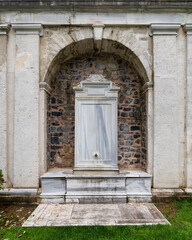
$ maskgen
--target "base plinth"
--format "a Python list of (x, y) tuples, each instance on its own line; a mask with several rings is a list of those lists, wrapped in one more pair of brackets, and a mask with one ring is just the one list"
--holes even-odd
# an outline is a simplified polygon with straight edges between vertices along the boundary
[(94, 174), (78, 174), (66, 174), (65, 171), (48, 172), (41, 176), (42, 186), (42, 191), (41, 196), (42, 202), (47, 202), (51, 203), (56, 201), (56, 199), (62, 200), (63, 203), (112, 203), (123, 202), (121, 203), (130, 202), (151, 202), (151, 175), (148, 174), (142, 171), (137, 171), (133, 170), (117, 174), (111, 174), (107, 173), (94, 175)]

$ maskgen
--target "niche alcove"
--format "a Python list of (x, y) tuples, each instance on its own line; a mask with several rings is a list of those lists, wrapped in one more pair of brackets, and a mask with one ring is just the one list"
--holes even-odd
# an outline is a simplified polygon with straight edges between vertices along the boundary
[[(146, 90), (148, 88), (146, 72), (143, 66), (137, 57), (128, 49), (123, 46), (112, 41), (103, 40), (101, 49), (97, 52), (91, 39), (87, 39), (70, 46), (58, 53), (54, 60), (50, 65), (45, 79), (51, 87), (51, 91), (47, 98), (47, 160), (48, 172), (41, 176), (42, 187), (42, 191), (41, 195), (42, 201), (54, 201), (69, 203), (92, 203), (116, 202), (139, 201), (151, 201), (151, 175), (147, 173), (149, 166), (147, 161), (148, 155), (147, 148), (148, 136), (148, 131), (147, 100), (149, 96)], [(75, 161), (75, 121), (75, 89), (86, 80), (98, 75), (118, 88), (117, 98), (118, 100), (116, 107), (117, 117), (116, 129), (113, 133), (117, 140), (117, 155), (115, 156), (117, 160), (113, 173), (109, 171), (101, 175), (101, 171), (95, 173), (91, 172), (87, 173), (81, 172), (76, 168)], [(97, 114), (99, 120), (96, 125), (101, 121), (101, 115)], [(92, 149), (91, 154), (96, 152)], [(100, 153), (96, 151), (97, 157)]]
[(146, 123), (147, 119), (146, 112), (146, 95), (142, 91), (142, 82), (140, 76), (132, 65), (128, 62), (113, 54), (104, 53), (97, 55), (83, 55), (69, 60), (63, 64), (58, 72), (55, 76), (52, 82), (52, 92), (50, 96), (48, 96), (48, 116), (47, 120), (48, 132), (48, 164), (49, 168), (74, 168), (75, 134), (75, 94), (73, 88), (79, 84), (82, 81), (94, 74), (101, 74), (108, 80), (120, 87), (118, 102), (118, 165), (120, 169), (145, 169), (147, 164), (147, 144)]

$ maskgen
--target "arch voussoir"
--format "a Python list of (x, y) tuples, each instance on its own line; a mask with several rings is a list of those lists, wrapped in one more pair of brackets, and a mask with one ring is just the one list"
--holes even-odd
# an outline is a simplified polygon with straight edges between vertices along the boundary
[[(75, 28), (60, 32), (58, 37), (57, 31), (52, 32), (51, 38), (46, 39), (50, 41), (45, 42), (47, 58), (45, 56), (42, 66), (41, 77), (42, 81), (46, 82), (50, 84), (52, 78), (58, 69), (58, 64), (59, 65), (66, 61), (79, 55), (94, 53), (97, 54), (94, 44), (93, 33), (92, 28), (87, 28), (84, 27), (80, 28)], [(106, 52), (118, 55), (119, 56), (132, 63), (137, 69), (144, 83), (152, 80), (152, 66), (150, 50), (146, 48), (147, 46), (147, 35), (146, 31), (135, 28), (128, 31), (125, 30), (125, 28), (116, 29), (104, 28), (103, 37), (101, 41), (101, 52)], [(134, 31), (140, 31), (140, 35), (135, 39), (134, 35)]]

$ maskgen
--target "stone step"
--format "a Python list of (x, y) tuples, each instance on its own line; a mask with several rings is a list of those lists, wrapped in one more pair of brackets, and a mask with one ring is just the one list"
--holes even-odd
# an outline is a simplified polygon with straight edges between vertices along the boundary
[(141, 225), (164, 224), (170, 224), (165, 218), (160, 211), (156, 208), (154, 204), (150, 203), (131, 203), (127, 204), (77, 204), (40, 204), (25, 222), (22, 227), (29, 227), (52, 226), (74, 226), (113, 225)]
[(69, 173), (68, 174), (64, 171), (48, 172), (41, 176), (42, 190), (41, 196), (42, 202), (49, 202), (78, 203), (115, 203), (120, 202), (124, 203), (129, 202), (151, 202), (151, 176), (143, 171), (137, 171), (133, 170), (131, 171), (123, 172), (116, 175), (103, 174), (101, 175), (77, 175)]

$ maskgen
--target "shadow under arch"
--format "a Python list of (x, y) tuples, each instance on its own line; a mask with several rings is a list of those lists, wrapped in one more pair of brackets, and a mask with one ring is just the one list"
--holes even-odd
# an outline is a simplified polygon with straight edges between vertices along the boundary
[(134, 52), (124, 45), (116, 41), (105, 39), (102, 40), (101, 48), (98, 52), (98, 50), (95, 46), (94, 40), (91, 37), (90, 39), (86, 39), (75, 42), (72, 43), (60, 50), (57, 54), (53, 59), (48, 67), (48, 68), (44, 77), (43, 82), (45, 82), (49, 85), (51, 85), (51, 82), (55, 75), (59, 70), (62, 64), (72, 58), (78, 57), (80, 55), (93, 54), (98, 55), (101, 53), (107, 53), (114, 54), (120, 57), (128, 62), (132, 64), (137, 71), (142, 81), (143, 86), (146, 82), (150, 82), (145, 68), (139, 58)]

